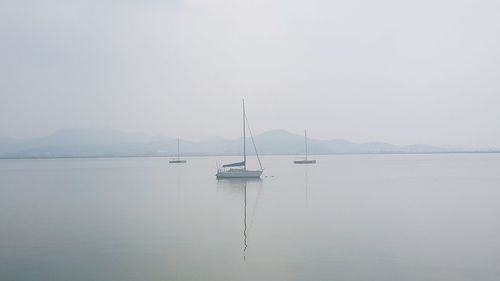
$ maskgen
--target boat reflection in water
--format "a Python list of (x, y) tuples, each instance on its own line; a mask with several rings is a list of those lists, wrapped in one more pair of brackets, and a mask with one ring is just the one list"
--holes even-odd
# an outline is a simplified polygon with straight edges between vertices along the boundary
[[(242, 214), (242, 244), (243, 260), (246, 261), (246, 251), (248, 247), (248, 231), (252, 228), (254, 219), (255, 212), (257, 207), (262, 188), (262, 180), (259, 178), (236, 179), (231, 179), (227, 178), (227, 179), (217, 181), (217, 187), (225, 191), (230, 193), (237, 192), (242, 194), (242, 205), (243, 209)], [(253, 190), (257, 189), (257, 193), (251, 214), (250, 218), (248, 218), (248, 212), (247, 201), (248, 194), (247, 189)]]

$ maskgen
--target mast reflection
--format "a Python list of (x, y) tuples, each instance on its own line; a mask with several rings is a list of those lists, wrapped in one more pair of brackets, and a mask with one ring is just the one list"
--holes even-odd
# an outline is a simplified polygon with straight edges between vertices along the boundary
[[(248, 215), (247, 208), (247, 184), (258, 183), (260, 187), (261, 179), (226, 179), (218, 181), (217, 186), (227, 191), (231, 192), (237, 190), (243, 192), (243, 216), (242, 220), (243, 224), (243, 243), (242, 248), (243, 256), (243, 260), (246, 261), (246, 251), (248, 247), (248, 242), (247, 244), (249, 226), (247, 220)], [(260, 195), (260, 188), (257, 195), (256, 204), (257, 206), (258, 198)], [(253, 215), (255, 213), (255, 208), (254, 206)], [(253, 220), (253, 216), (252, 214), (252, 222)]]
[(244, 240), (243, 257), (245, 261), (246, 259), (246, 250), (248, 245), (247, 244), (247, 184), (248, 183), (244, 182), (244, 219), (243, 217), (244, 224), (243, 237), (244, 235)]

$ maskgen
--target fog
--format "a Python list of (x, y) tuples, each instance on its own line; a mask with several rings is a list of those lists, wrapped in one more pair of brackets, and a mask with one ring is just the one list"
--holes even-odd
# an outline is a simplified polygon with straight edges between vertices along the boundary
[(218, 136), (232, 138), (241, 136), (241, 98), (246, 98), (248, 117), (255, 134), (277, 128), (299, 133), (306, 127), (313, 138), (343, 138), (355, 141), (384, 141), (400, 144), (416, 143), (464, 145), (482, 147), (500, 147), (500, 1), (370, 1), (366, 0), (344, 1), (232, 1), (228, 0), (144, 1), (49, 0), (45, 1), (0, 0), (0, 136), (38, 137), (61, 128), (94, 127), (196, 139)]

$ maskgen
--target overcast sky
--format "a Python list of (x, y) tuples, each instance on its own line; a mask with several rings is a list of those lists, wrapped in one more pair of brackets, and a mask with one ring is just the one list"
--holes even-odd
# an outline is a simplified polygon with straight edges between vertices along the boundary
[(306, 127), (313, 138), (344, 138), (354, 141), (385, 141), (398, 144), (421, 143), (500, 147), (500, 1), (425, 0), (421, 1), (357, 0), (350, 1), (244, 0), (185, 1), (79, 0), (0, 0), (0, 136), (31, 137), (44, 135), (61, 128), (94, 127), (196, 139), (212, 136), (239, 137), (241, 132), (241, 98), (246, 97), (248, 115), (254, 134), (277, 128), (299, 133)]

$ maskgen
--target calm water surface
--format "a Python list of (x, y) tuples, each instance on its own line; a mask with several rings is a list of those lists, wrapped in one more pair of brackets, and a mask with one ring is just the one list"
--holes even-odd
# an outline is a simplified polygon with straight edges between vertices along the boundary
[(169, 164), (166, 158), (18, 160), (0, 160), (0, 280), (60, 281), (71, 280), (327, 280), (500, 280), (500, 154), (449, 155), (371, 155), (317, 156), (317, 165), (293, 165), (294, 157), (263, 156), (265, 171), (262, 181), (215, 180), (216, 160), (227, 162), (240, 160), (233, 157), (188, 158), (188, 164)]

